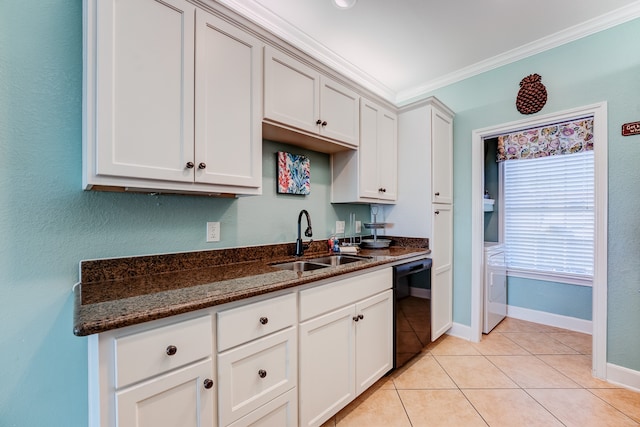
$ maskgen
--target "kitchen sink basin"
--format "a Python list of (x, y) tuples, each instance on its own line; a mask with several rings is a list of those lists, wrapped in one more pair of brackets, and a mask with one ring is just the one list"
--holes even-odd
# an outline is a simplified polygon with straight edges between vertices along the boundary
[(342, 255), (333, 255), (331, 256), (325, 256), (311, 259), (287, 262), (276, 264), (272, 264), (273, 267), (285, 270), (290, 270), (298, 272), (309, 271), (325, 268), (338, 266), (364, 260), (368, 258), (368, 257)]
[(294, 261), (292, 262), (288, 262), (277, 264), (272, 264), (272, 266), (280, 269), (287, 270), (291, 270), (297, 272), (310, 271), (330, 267), (330, 264), (323, 264), (315, 262), (305, 261)]
[(323, 264), (327, 264), (331, 266), (337, 266), (351, 263), (361, 261), (368, 258), (364, 257), (342, 255), (334, 255), (330, 256), (326, 256), (318, 258), (314, 258), (309, 260), (311, 262), (319, 263)]

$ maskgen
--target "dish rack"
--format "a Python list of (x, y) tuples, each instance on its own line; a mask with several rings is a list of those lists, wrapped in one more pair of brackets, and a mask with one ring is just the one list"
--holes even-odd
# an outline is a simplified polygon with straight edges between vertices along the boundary
[(366, 229), (372, 230), (373, 239), (361, 239), (360, 246), (364, 248), (378, 249), (381, 248), (388, 248), (391, 242), (391, 239), (378, 238), (377, 234), (377, 230), (386, 228), (386, 223), (378, 222), (376, 221), (377, 211), (372, 213), (373, 218), (373, 222), (363, 224)]

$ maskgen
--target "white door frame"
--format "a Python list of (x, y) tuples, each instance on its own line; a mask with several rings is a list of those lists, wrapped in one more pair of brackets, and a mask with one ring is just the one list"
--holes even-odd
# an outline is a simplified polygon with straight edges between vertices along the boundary
[(484, 177), (484, 139), (530, 127), (533, 127), (578, 117), (592, 115), (594, 119), (595, 203), (595, 232), (594, 275), (592, 294), (592, 358), (593, 376), (606, 380), (607, 320), (607, 208), (608, 204), (607, 193), (608, 178), (607, 117), (607, 102), (600, 103), (498, 125), (472, 131), (472, 181), (471, 185), (472, 199), (472, 232), (471, 277), (471, 341), (479, 342), (482, 335), (483, 297), (484, 215), (483, 211)]

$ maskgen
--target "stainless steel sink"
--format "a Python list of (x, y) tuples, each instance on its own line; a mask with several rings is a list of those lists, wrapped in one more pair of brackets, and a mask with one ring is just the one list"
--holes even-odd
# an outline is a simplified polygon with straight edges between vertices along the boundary
[(298, 272), (309, 271), (325, 268), (338, 266), (368, 259), (368, 257), (344, 255), (330, 255), (332, 256), (327, 256), (303, 260), (287, 262), (275, 264), (271, 264), (273, 267), (285, 270), (290, 270)]
[(330, 264), (323, 264), (315, 262), (307, 261), (294, 261), (292, 262), (288, 262), (277, 264), (272, 264), (272, 266), (280, 269), (287, 270), (291, 270), (297, 272), (310, 271), (330, 267)]
[(345, 255), (332, 255), (330, 256), (325, 256), (323, 257), (310, 259), (309, 261), (323, 264), (327, 264), (331, 266), (337, 266), (351, 263), (361, 261), (367, 259), (366, 257), (353, 256)]

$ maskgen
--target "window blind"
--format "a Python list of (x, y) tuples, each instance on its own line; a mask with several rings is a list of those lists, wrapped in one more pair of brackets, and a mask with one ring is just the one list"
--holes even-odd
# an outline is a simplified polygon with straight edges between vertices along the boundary
[(507, 248), (507, 266), (509, 270), (518, 270), (557, 276), (572, 276), (587, 281), (593, 278), (594, 227), (594, 151), (588, 151), (575, 154), (504, 162), (504, 192), (505, 244)]

